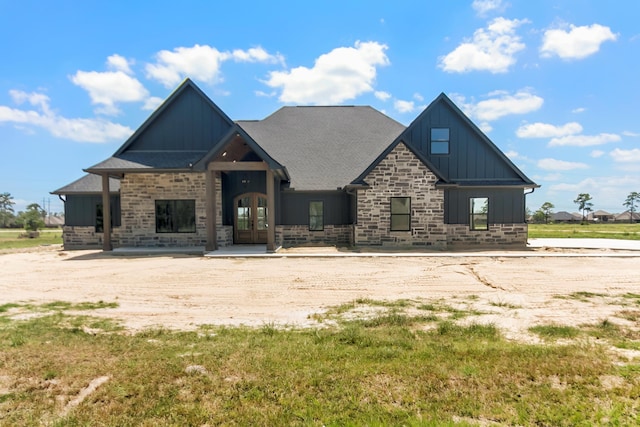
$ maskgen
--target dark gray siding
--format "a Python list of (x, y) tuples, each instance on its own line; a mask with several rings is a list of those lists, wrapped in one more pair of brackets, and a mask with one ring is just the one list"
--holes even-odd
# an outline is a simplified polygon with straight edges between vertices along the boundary
[(212, 107), (210, 103), (191, 87), (187, 87), (171, 104), (158, 115), (154, 120), (132, 143), (126, 150), (167, 150), (190, 151), (208, 151), (231, 128), (231, 124)]
[[(461, 116), (443, 101), (433, 104), (428, 112), (410, 126), (402, 136), (402, 140), (424, 155), (443, 176), (452, 181), (472, 179), (485, 180), (512, 180), (521, 181), (521, 177), (512, 168)], [(450, 153), (446, 155), (430, 155), (430, 128), (450, 128)]]
[[(96, 226), (96, 209), (97, 205), (102, 204), (102, 197), (99, 195), (67, 195), (65, 205), (65, 225), (70, 226)], [(111, 206), (112, 224), (115, 226), (121, 226), (120, 195), (111, 195)]]
[(301, 192), (294, 191), (290, 192), (282, 192), (280, 206), (280, 225), (309, 225), (309, 202), (314, 201), (322, 201), (324, 213), (324, 225), (338, 225), (351, 224), (353, 215), (351, 211), (352, 201), (353, 197), (341, 191), (313, 192)]
[(487, 197), (489, 200), (489, 224), (498, 224), (524, 223), (525, 202), (525, 198), (523, 189), (450, 189), (445, 191), (445, 223), (452, 224), (469, 224), (470, 197)]

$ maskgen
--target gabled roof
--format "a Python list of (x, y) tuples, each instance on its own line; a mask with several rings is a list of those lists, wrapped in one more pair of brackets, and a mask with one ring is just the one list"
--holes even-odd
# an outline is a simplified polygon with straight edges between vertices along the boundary
[[(117, 173), (143, 171), (148, 169), (165, 170), (188, 170), (203, 157), (228, 129), (234, 126), (233, 122), (200, 88), (187, 78), (169, 96), (128, 139), (116, 152), (113, 156), (87, 169), (90, 173)], [(191, 132), (189, 141), (185, 142), (186, 137), (179, 132)]]
[[(71, 183), (52, 192), (50, 194), (63, 195), (80, 195), (101, 194), (102, 190), (102, 177), (94, 174), (87, 174)], [(120, 183), (119, 179), (109, 178), (109, 185), (110, 193), (118, 193), (120, 189)]]
[[(478, 142), (484, 152), (492, 153), (492, 158), (496, 160), (502, 170), (509, 173), (504, 177), (489, 176), (480, 178), (474, 176), (466, 178), (456, 176), (449, 171), (441, 169), (437, 162), (446, 165), (446, 161), (441, 159), (451, 159), (455, 156), (441, 156), (427, 163), (435, 174), (451, 185), (468, 186), (517, 186), (529, 188), (539, 187), (515, 166), (511, 161), (445, 94), (441, 92), (406, 129), (398, 138), (414, 148), (414, 151), (420, 151), (416, 148), (421, 144), (427, 151), (429, 138), (427, 135), (431, 125), (435, 127), (452, 127), (447, 121), (441, 122), (442, 119), (436, 119), (442, 111), (441, 107), (445, 106), (453, 114), (451, 119), (461, 123), (468, 129), (473, 141)], [(466, 152), (458, 155), (467, 157), (472, 161), (476, 161), (471, 153)], [(420, 141), (414, 141), (414, 133), (419, 136)], [(422, 156), (428, 159), (430, 155), (425, 151)]]
[(291, 180), (290, 187), (296, 190), (335, 190), (353, 182), (404, 129), (403, 125), (369, 106), (313, 106), (311, 107), (283, 107), (262, 121), (237, 121), (238, 125), (276, 161), (287, 168)]

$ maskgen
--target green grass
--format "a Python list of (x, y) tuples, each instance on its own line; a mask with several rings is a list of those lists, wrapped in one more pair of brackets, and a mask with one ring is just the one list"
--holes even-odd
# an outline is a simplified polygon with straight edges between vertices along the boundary
[(603, 238), (629, 240), (640, 240), (640, 223), (632, 224), (615, 222), (617, 223), (597, 224), (593, 223), (585, 224), (528, 224), (528, 238)]
[(20, 229), (0, 229), (0, 250), (9, 249), (17, 249), (41, 246), (43, 245), (62, 244), (62, 229), (45, 230), (41, 230), (39, 237), (31, 238), (19, 237), (26, 232)]
[[(640, 409), (640, 366), (633, 364), (620, 365), (602, 345), (581, 343), (530, 345), (505, 340), (495, 325), (461, 325), (451, 320), (428, 320), (408, 314), (419, 303), (399, 304), (368, 301), (384, 311), (364, 319), (338, 320), (338, 326), (306, 329), (282, 328), (270, 323), (257, 328), (203, 326), (197, 331), (179, 332), (158, 329), (122, 334), (113, 322), (89, 316), (70, 316), (66, 311), (74, 308), (60, 301), (39, 310), (52, 310), (49, 315), (21, 321), (11, 320), (7, 312), (0, 314), (7, 322), (0, 322), (0, 424), (69, 426), (92, 425), (393, 425), (475, 425), (488, 421), (502, 425), (638, 425)], [(78, 406), (65, 412), (64, 406), (94, 379), (103, 375), (110, 378)], [(608, 339), (629, 343), (625, 330), (607, 322), (584, 328), (605, 329)]]
[(561, 338), (566, 339), (571, 339), (577, 337), (580, 333), (580, 329), (574, 327), (561, 325), (540, 325), (529, 328), (529, 331), (534, 333), (546, 339), (557, 339)]

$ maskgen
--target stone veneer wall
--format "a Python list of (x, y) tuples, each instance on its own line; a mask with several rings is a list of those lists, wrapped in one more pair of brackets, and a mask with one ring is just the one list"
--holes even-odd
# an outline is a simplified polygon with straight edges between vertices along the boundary
[[(364, 178), (371, 188), (357, 191), (358, 220), (354, 230), (355, 245), (414, 246), (445, 247), (447, 243), (447, 228), (444, 222), (444, 190), (435, 189), (437, 178), (403, 143), (400, 143)], [(411, 231), (390, 231), (390, 197), (411, 197)]]
[[(206, 184), (204, 172), (198, 173), (193, 173), (144, 173), (126, 174), (121, 181), (121, 226), (118, 235), (118, 246), (143, 247), (206, 246)], [(156, 233), (155, 212), (155, 200), (177, 200), (180, 199), (194, 199), (196, 206), (196, 233)], [(221, 183), (218, 175), (216, 179), (216, 187), (218, 199), (217, 229), (221, 228)]]
[(526, 246), (528, 238), (528, 224), (518, 223), (516, 224), (489, 224), (489, 231), (474, 231), (470, 230), (469, 225), (459, 224), (447, 224), (447, 245), (453, 247), (457, 246), (461, 247), (476, 246), (490, 246), (494, 247), (507, 246)]
[(315, 245), (320, 246), (333, 245), (337, 246), (352, 245), (353, 225), (325, 225), (324, 231), (310, 231), (307, 225), (278, 225), (276, 228), (276, 244), (284, 247), (301, 246), (311, 246)]
[(63, 228), (63, 246), (65, 250), (84, 249), (93, 249), (102, 248), (103, 238), (103, 232), (96, 233), (94, 226), (65, 226)]

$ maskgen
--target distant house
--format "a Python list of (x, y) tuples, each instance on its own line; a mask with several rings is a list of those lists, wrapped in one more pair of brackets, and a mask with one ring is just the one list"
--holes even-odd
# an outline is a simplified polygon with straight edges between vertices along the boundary
[(550, 217), (551, 222), (562, 223), (579, 222), (583, 218), (579, 214), (575, 214), (564, 211), (560, 211), (552, 214)]
[(265, 244), (270, 252), (281, 246), (308, 245), (344, 245), (446, 248), (464, 245), (526, 245), (525, 195), (537, 187), (442, 93), (407, 127), (369, 106), (283, 107), (263, 120), (233, 121), (190, 80), (186, 79), (111, 157), (85, 170), (90, 174), (53, 192), (65, 197), (64, 244), (69, 248), (102, 246), (105, 251), (115, 247), (158, 247), (167, 246), (204, 247), (208, 250), (236, 244)]
[(603, 210), (598, 210), (594, 212), (593, 212), (588, 215), (587, 219), (591, 221), (603, 222), (607, 222), (615, 220), (614, 219), (614, 214), (609, 213)]
[(619, 222), (640, 222), (640, 213), (636, 212), (633, 212), (633, 214), (629, 211), (625, 211), (625, 212), (615, 215), (614, 216), (614, 221)]

